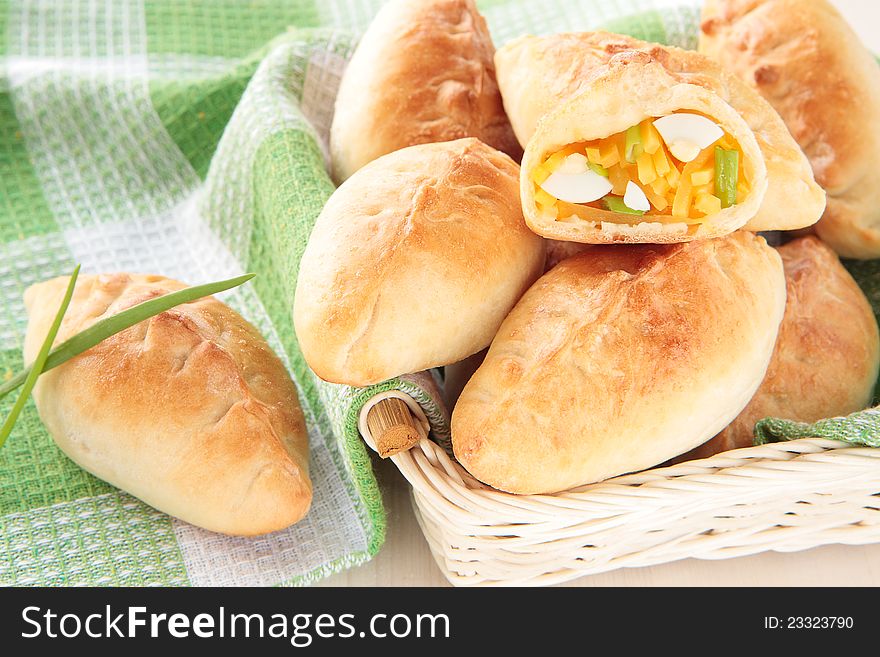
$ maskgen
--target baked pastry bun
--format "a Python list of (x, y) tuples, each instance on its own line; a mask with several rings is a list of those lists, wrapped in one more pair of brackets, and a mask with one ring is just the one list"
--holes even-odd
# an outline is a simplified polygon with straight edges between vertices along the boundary
[(832, 4), (824, 0), (708, 0), (704, 1), (699, 48), (756, 89), (778, 112), (810, 160), (816, 180), (828, 193), (827, 208), (814, 231), (841, 256), (856, 258), (880, 258), (880, 66)]
[(754, 445), (754, 427), (757, 421), (766, 417), (778, 417), (805, 422), (814, 422), (827, 417), (844, 416), (870, 406), (880, 363), (880, 341), (876, 319), (868, 300), (832, 250), (815, 237), (810, 236), (794, 240), (778, 248), (783, 261), (787, 288), (786, 308), (771, 361), (763, 381), (751, 401), (732, 423), (715, 437), (677, 460), (705, 458), (719, 452)]
[(390, 0), (378, 13), (363, 36), (342, 78), (337, 98), (330, 136), (333, 177), (339, 184), (364, 165), (380, 156), (410, 145), (475, 137), (519, 160), (522, 152), (505, 115), (495, 76), (493, 59), (494, 49), (489, 31), (473, 0)]
[(520, 186), (525, 219), (531, 228), (547, 238), (588, 243), (672, 243), (724, 235), (742, 227), (755, 231), (802, 228), (816, 222), (824, 208), (824, 193), (813, 179), (809, 164), (777, 114), (755, 91), (699, 53), (640, 41), (626, 36), (598, 32), (519, 38), (495, 53), (499, 82), (507, 111), (525, 149)]
[(383, 156), (358, 171), (333, 193), (317, 220), (301, 261), (294, 306), (294, 324), (304, 358), (319, 377), (328, 381), (365, 387), (403, 374), (454, 363), (486, 347), (511, 307), (543, 270), (544, 241), (525, 226), (518, 201), (518, 165), (506, 155), (471, 137), (454, 141), (413, 146)]
[[(300, 520), (309, 509), (313, 492), (308, 473), (308, 436), (294, 385), (283, 365), (254, 327), (216, 298), (208, 297), (170, 309), (112, 336), (82, 354), (40, 376), (33, 392), (39, 415), (55, 442), (73, 461), (96, 476), (128, 492), (161, 511), (208, 530), (236, 535), (255, 535), (280, 530)], [(104, 318), (156, 296), (184, 288), (185, 284), (159, 276), (122, 273), (80, 276), (56, 341), (61, 342)], [(29, 320), (24, 348), (25, 362), (31, 362), (38, 352), (70, 281), (64, 276), (31, 286), (24, 295)]]
[(553, 493), (655, 465), (701, 444), (725, 427), (744, 408), (765, 375), (785, 305), (785, 284), (780, 256), (760, 236), (741, 231), (722, 238), (671, 245), (640, 245), (597, 248), (565, 260), (541, 277), (526, 293), (504, 321), (490, 347), (486, 359), (462, 391), (452, 415), (452, 440), (456, 458), (473, 476), (491, 486), (512, 493)]

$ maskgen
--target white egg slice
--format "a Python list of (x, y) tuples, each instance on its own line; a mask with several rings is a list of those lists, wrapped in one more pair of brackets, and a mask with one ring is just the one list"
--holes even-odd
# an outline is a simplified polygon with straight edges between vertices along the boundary
[(654, 120), (654, 126), (660, 134), (673, 156), (683, 162), (689, 162), (696, 158), (700, 151), (709, 146), (724, 135), (723, 129), (716, 123), (700, 115), (687, 113), (675, 113)]
[(589, 169), (588, 160), (585, 155), (578, 153), (572, 153), (565, 158), (560, 166), (556, 170), (557, 172), (570, 174), (583, 173)]
[(600, 175), (589, 169), (576, 173), (567, 173), (562, 169), (567, 165), (566, 161), (559, 169), (551, 174), (539, 187), (559, 200), (571, 203), (587, 203), (598, 200), (608, 194), (612, 189), (612, 185), (607, 178)]
[(690, 162), (696, 158), (702, 149), (700, 146), (693, 142), (687, 141), (677, 141), (669, 144), (668, 145), (670, 152), (675, 158), (684, 163)]
[(640, 211), (648, 211), (651, 207), (648, 199), (640, 187), (632, 181), (628, 181), (623, 200), (624, 204), (630, 209)]

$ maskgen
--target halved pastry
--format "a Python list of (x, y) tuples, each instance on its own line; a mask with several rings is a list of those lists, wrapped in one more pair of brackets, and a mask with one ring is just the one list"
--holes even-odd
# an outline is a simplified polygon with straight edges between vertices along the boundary
[(342, 78), (336, 102), (330, 137), (333, 177), (339, 184), (364, 165), (380, 156), (410, 145), (475, 137), (519, 160), (522, 152), (505, 115), (495, 76), (493, 60), (494, 48), (489, 31), (473, 0), (390, 0), (378, 13), (363, 36)]
[[(41, 419), (58, 446), (81, 467), (164, 512), (206, 529), (233, 535), (255, 535), (280, 530), (300, 520), (309, 509), (313, 492), (308, 473), (308, 436), (294, 385), (283, 365), (254, 327), (229, 307), (214, 298), (208, 297), (170, 309), (112, 336), (82, 354), (40, 376), (33, 393)], [(159, 276), (121, 273), (80, 277), (56, 340), (61, 342), (102, 319), (148, 299), (186, 287), (183, 283)], [(29, 319), (24, 349), (25, 362), (34, 360), (67, 288), (68, 276), (33, 285), (24, 293)]]
[(295, 329), (305, 359), (318, 376), (332, 382), (365, 387), (403, 374), (455, 363), (486, 347), (511, 307), (541, 273), (544, 261), (544, 241), (525, 226), (519, 205), (518, 186), (519, 167), (508, 156), (472, 138), (413, 146), (384, 156), (365, 166), (336, 190), (318, 218), (301, 261), (294, 306)]
[(880, 66), (839, 12), (826, 0), (711, 0), (704, 2), (699, 48), (756, 89), (778, 112), (810, 160), (816, 179), (828, 193), (827, 209), (814, 231), (843, 257), (880, 258), (880, 165)]
[(824, 193), (813, 180), (809, 164), (777, 114), (756, 92), (700, 54), (600, 32), (520, 38), (496, 52), (496, 65), (505, 106), (520, 140), (526, 144), (522, 173), (521, 192), (524, 216), (530, 227), (547, 238), (590, 243), (633, 242), (678, 242), (723, 235), (742, 227), (753, 230), (802, 228), (816, 222), (824, 207)]
[(764, 377), (785, 305), (785, 283), (780, 256), (759, 236), (742, 230), (726, 237), (672, 245), (640, 245), (599, 247), (565, 260), (541, 277), (523, 296), (501, 326), (484, 361), (462, 391), (452, 415), (452, 439), (456, 458), (474, 477), (496, 488), (513, 493), (552, 493), (652, 466), (703, 443), (727, 425), (745, 406)]
[(757, 421), (766, 417), (777, 417), (806, 422), (814, 422), (823, 418), (847, 415), (865, 408), (870, 404), (880, 364), (880, 348), (877, 323), (870, 304), (862, 291), (831, 249), (812, 235), (789, 242), (778, 249), (783, 261), (787, 286), (786, 307), (772, 358), (763, 382), (747, 406), (729, 426), (712, 439), (676, 460), (680, 461), (708, 457), (718, 452), (754, 445), (754, 428)]

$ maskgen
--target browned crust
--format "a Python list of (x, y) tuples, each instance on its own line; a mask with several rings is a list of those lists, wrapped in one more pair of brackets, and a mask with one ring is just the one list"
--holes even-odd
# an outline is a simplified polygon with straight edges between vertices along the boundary
[(519, 166), (506, 155), (473, 138), (449, 142), (417, 145), (385, 155), (359, 171), (335, 191), (318, 218), (301, 261), (294, 306), (294, 324), (305, 359), (321, 379), (364, 387), (396, 376), (457, 362), (487, 346), (505, 315), (542, 270), (544, 255), (543, 240), (528, 229), (523, 220), (518, 197)]
[(779, 248), (785, 270), (787, 290), (786, 309), (770, 364), (761, 386), (747, 406), (728, 427), (711, 440), (678, 459), (680, 461), (708, 457), (716, 453), (753, 444), (755, 422), (766, 417), (778, 417), (807, 422), (848, 414), (863, 409), (870, 404), (880, 361), (880, 347), (876, 320), (868, 300), (832, 250), (815, 237), (810, 236), (795, 240)]
[[(222, 302), (209, 297), (171, 309), (114, 335), (79, 356), (40, 377), (34, 395), (42, 419), (59, 446), (82, 467), (161, 510), (207, 529), (235, 535), (263, 534), (289, 526), (305, 515), (311, 503), (311, 485), (308, 475), (308, 436), (294, 386), (284, 367), (255, 328)], [(81, 277), (58, 338), (59, 342), (106, 317), (155, 296), (186, 287), (183, 283), (162, 277), (123, 273)], [(35, 285), (26, 292), (29, 321), (24, 357), (32, 360), (67, 284), (66, 276)]]
[(410, 145), (475, 137), (519, 160), (522, 152), (505, 115), (495, 76), (493, 44), (486, 23), (472, 0), (393, 0), (382, 8), (363, 37), (344, 75), (340, 86), (331, 132), (331, 150), (335, 180), (340, 182), (377, 157)]
[(815, 232), (843, 257), (880, 258), (880, 67), (839, 12), (826, 0), (711, 0), (704, 3), (699, 47), (758, 91), (777, 110), (810, 161), (817, 181), (828, 193), (827, 208)]
[(452, 439), (456, 457), (471, 474), (491, 486), (514, 493), (551, 493), (654, 465), (690, 449), (716, 434), (742, 410), (764, 376), (784, 308), (784, 279), (779, 255), (759, 237), (742, 230), (727, 237), (681, 244), (597, 247), (559, 263), (528, 290), (501, 326), (484, 361), (461, 393), (452, 415)]

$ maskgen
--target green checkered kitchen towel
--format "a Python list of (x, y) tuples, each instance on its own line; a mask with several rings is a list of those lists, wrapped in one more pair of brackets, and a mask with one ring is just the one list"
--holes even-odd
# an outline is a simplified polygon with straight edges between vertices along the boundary
[[(284, 360), (297, 383), (310, 430), (314, 504), (308, 518), (288, 530), (253, 539), (215, 535), (168, 517), (80, 470), (54, 446), (30, 403), (0, 456), (0, 585), (255, 585), (302, 584), (371, 558), (384, 542), (385, 516), (366, 450), (355, 429), (358, 409), (377, 389), (402, 388), (423, 404), (437, 439), (447, 437), (448, 424), (428, 385), (417, 377), (404, 377), (365, 391), (322, 383), (311, 374), (298, 351), (290, 315), (298, 262), (313, 222), (333, 188), (326, 172), (326, 142), (338, 79), (358, 36), (382, 2), (371, 0), (0, 0), (0, 376), (20, 369), (25, 317), (21, 293), (32, 283), (69, 272), (77, 261), (86, 273), (119, 270), (162, 273), (194, 284), (250, 271), (259, 273), (253, 283), (222, 296), (260, 329)], [(571, 0), (567, 1), (489, 0), (480, 3), (498, 45), (520, 34), (604, 27), (694, 48), (699, 4), (694, 0)], [(4, 417), (13, 402), (11, 396), (0, 403)]]

